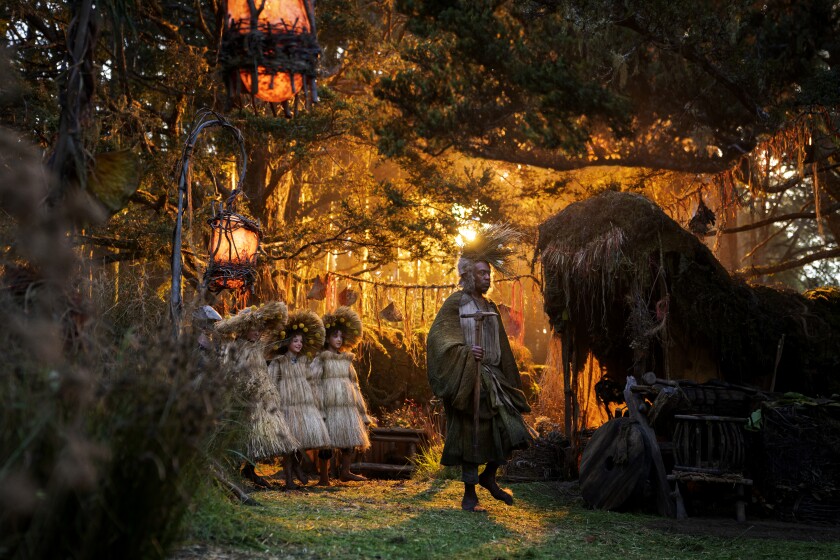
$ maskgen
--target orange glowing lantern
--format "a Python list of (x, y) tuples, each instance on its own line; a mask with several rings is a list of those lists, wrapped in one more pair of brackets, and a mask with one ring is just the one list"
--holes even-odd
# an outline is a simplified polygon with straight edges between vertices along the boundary
[(220, 57), (221, 62), (228, 78), (228, 90), (231, 95), (237, 95), (244, 92), (264, 101), (282, 104), (287, 115), (290, 116), (289, 102), (303, 92), (307, 106), (312, 102), (317, 102), (316, 66), (320, 51), (315, 35), (314, 10), (312, 0), (228, 0), (226, 25)]
[(243, 291), (251, 287), (255, 281), (257, 253), (262, 234), (258, 222), (231, 211), (220, 209), (214, 217), (207, 220), (212, 230), (209, 248), (209, 262), (204, 278), (204, 282), (209, 292), (218, 292), (225, 289)]

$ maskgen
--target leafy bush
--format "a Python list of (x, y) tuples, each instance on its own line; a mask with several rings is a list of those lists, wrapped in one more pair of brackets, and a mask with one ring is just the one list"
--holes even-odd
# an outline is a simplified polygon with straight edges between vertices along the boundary
[(76, 223), (88, 216), (84, 199), (74, 200), (70, 194), (60, 203), (45, 209), (46, 187), (38, 153), (23, 146), (13, 135), (0, 130), (0, 205), (13, 220), (0, 233), (6, 252), (2, 255), (0, 343), (4, 349), (4, 364), (0, 371), (0, 507), (0, 558), (163, 558), (176, 537), (192, 495), (207, 474), (208, 452), (226, 448), (232, 433), (228, 426), (237, 424), (226, 375), (213, 356), (200, 354), (193, 332), (175, 339), (169, 327), (142, 313), (147, 303), (125, 298), (119, 326), (107, 321), (90, 298), (94, 287), (81, 280), (85, 266), (68, 241)]

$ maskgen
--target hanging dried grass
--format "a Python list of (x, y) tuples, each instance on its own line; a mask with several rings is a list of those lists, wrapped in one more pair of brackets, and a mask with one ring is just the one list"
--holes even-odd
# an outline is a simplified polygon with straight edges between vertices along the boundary
[(567, 308), (572, 308), (571, 293), (578, 293), (578, 301), (588, 301), (592, 316), (598, 315), (605, 319), (607, 310), (607, 304), (614, 292), (614, 283), (618, 277), (618, 271), (624, 265), (628, 265), (622, 250), (625, 240), (624, 231), (616, 226), (579, 248), (575, 249), (568, 246), (560, 239), (550, 242), (542, 252), (542, 261), (544, 266), (560, 272), (565, 290)]

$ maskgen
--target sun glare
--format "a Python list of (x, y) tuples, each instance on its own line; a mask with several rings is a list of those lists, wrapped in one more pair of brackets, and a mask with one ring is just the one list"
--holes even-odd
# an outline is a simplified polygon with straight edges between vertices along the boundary
[(458, 234), (455, 238), (455, 243), (460, 247), (464, 246), (465, 244), (474, 240), (476, 236), (476, 230), (471, 226), (463, 226), (458, 229)]

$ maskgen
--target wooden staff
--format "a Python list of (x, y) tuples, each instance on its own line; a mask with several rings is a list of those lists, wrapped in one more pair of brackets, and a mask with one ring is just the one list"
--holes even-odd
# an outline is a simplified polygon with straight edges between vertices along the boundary
[[(473, 438), (473, 452), (477, 454), (478, 450), (479, 413), (480, 399), (481, 373), (481, 360), (476, 357), (476, 375), (475, 379), (473, 400), (474, 406), (473, 423), (474, 427)], [(483, 320), (487, 317), (499, 315), (494, 312), (486, 312), (480, 311), (472, 314), (461, 315), (460, 318), (471, 318), (475, 320), (475, 345), (481, 347), (483, 342), (482, 335), (482, 330)]]

